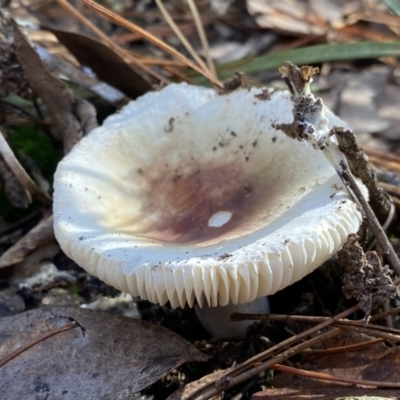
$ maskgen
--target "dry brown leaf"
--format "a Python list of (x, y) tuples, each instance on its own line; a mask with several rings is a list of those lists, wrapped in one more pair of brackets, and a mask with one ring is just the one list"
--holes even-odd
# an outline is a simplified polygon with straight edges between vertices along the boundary
[(19, 240), (5, 252), (0, 256), (0, 268), (4, 268), (18, 263), (25, 259), (25, 257), (34, 251), (55, 241), (53, 226), (53, 215), (48, 215), (41, 220), (38, 224)]
[(15, 45), (19, 61), (24, 68), (26, 77), (35, 93), (42, 99), (48, 110), (55, 124), (58, 131), (63, 137), (64, 149), (66, 154), (82, 136), (97, 126), (96, 116), (94, 107), (86, 101), (77, 99), (66, 89), (65, 85), (51, 74), (19, 28), (17, 24), (13, 21)]
[(137, 392), (164, 376), (173, 369), (187, 362), (206, 361), (207, 357), (192, 345), (171, 331), (148, 322), (91, 310), (86, 310), (70, 307), (53, 307), (51, 308), (34, 310), (14, 316), (3, 318), (0, 327), (0, 360), (13, 351), (49, 331), (57, 329), (74, 321), (78, 323), (77, 327), (48, 338), (36, 344), (0, 368), (0, 385), (3, 393), (7, 393), (7, 400), (15, 400), (41, 398), (70, 400), (127, 399)]
[[(332, 375), (337, 377), (385, 382), (397, 382), (400, 375), (400, 352), (398, 348), (390, 348), (383, 343), (379, 343), (359, 350), (333, 354), (321, 354), (317, 353), (304, 355), (296, 367), (311, 371)], [(253, 398), (259, 400), (286, 398), (291, 399), (303, 398), (312, 399), (325, 394), (324, 399), (335, 399), (342, 397), (366, 394), (378, 396), (385, 392), (389, 398), (395, 392), (399, 398), (400, 390), (364, 389), (360, 389), (344, 385), (328, 383), (324, 381), (280, 373), (272, 381), (268, 383), (275, 388), (272, 392), (268, 390), (255, 394)], [(328, 340), (324, 343), (324, 347), (331, 348), (344, 346), (368, 340), (367, 336), (349, 332)]]
[[(179, 389), (167, 398), (167, 400), (183, 400), (190, 399), (195, 393), (199, 389), (204, 388), (207, 384), (212, 383), (218, 380), (231, 369), (225, 369), (223, 370), (218, 370), (208, 375), (203, 376), (202, 378), (187, 384), (183, 387)], [(222, 398), (222, 394), (218, 395), (214, 396), (209, 400), (218, 400)]]
[(142, 76), (137, 73), (116, 53), (111, 49), (99, 41), (90, 38), (76, 33), (69, 32), (53, 29), (46, 27), (46, 29), (53, 33), (58, 39), (78, 60), (82, 65), (90, 67), (96, 74), (99, 79), (118, 89), (133, 100), (149, 91), (151, 88), (148, 82)]

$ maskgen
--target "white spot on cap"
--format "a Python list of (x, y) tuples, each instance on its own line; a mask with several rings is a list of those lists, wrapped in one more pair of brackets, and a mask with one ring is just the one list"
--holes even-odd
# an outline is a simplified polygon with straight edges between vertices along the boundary
[(231, 220), (232, 213), (228, 211), (219, 211), (211, 216), (207, 224), (211, 227), (220, 227), (224, 225)]

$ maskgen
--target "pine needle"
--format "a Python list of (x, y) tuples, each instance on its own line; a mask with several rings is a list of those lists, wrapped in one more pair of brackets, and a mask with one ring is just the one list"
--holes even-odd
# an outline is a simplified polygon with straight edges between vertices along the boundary
[(192, 46), (173, 19), (171, 15), (165, 7), (162, 0), (155, 0), (156, 3), (164, 18), (181, 42), (197, 63), (204, 70), (210, 72), (207, 66), (204, 62), (199, 56), (195, 49)]
[(150, 75), (162, 82), (168, 83), (168, 81), (163, 77), (157, 74), (153, 71), (150, 68), (127, 52), (125, 50), (115, 43), (105, 34), (98, 28), (94, 25), (77, 10), (69, 3), (65, 0), (57, 0), (60, 6), (61, 6), (95, 34), (106, 44), (113, 50), (122, 57), (138, 67), (145, 71)]
[[(99, 12), (105, 16), (111, 21), (133, 32), (138, 34), (145, 39), (171, 55), (177, 58), (185, 63), (189, 67), (195, 70), (199, 73), (204, 76), (217, 86), (222, 88), (222, 84), (209, 73), (208, 70), (204, 70), (194, 63), (188, 59), (183, 55), (172, 47), (167, 44), (155, 36), (151, 34), (144, 29), (133, 23), (121, 17), (110, 10), (97, 3), (92, 0), (81, 0), (81, 2), (85, 4), (91, 8)], [(63, 0), (57, 0), (60, 1), (65, 1)]]
[(210, 54), (210, 50), (209, 45), (202, 22), (201, 18), (194, 0), (188, 0), (188, 4), (192, 14), (198, 33), (203, 49), (207, 62), (208, 68), (211, 73), (214, 77), (217, 77), (215, 66)]

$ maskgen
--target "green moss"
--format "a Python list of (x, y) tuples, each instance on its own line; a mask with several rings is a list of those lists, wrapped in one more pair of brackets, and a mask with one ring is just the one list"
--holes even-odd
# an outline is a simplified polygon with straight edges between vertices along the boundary
[(13, 149), (16, 153), (21, 152), (27, 155), (33, 159), (46, 178), (52, 181), (53, 175), (60, 157), (55, 150), (51, 141), (44, 133), (39, 131), (37, 127), (32, 124), (26, 124), (18, 127), (18, 129), (10, 130), (9, 133), (10, 143)]
[(80, 295), (80, 291), (78, 285), (74, 283), (72, 283), (69, 288), (71, 294), (74, 296), (78, 297)]

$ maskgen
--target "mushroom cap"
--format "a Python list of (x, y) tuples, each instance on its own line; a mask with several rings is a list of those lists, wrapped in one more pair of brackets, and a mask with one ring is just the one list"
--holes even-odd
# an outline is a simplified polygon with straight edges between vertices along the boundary
[[(160, 91), (149, 93), (126, 106), (81, 140), (59, 164), (55, 177), (54, 210), (56, 238), (67, 255), (90, 273), (116, 288), (155, 303), (171, 302), (172, 307), (206, 303), (210, 306), (244, 303), (275, 292), (293, 283), (312, 271), (337, 252), (345, 242), (349, 233), (357, 232), (362, 219), (357, 207), (350, 199), (335, 171), (322, 154), (306, 143), (294, 141), (273, 126), (292, 121), (292, 102), (289, 92), (274, 92), (258, 88), (237, 90), (220, 96), (215, 90), (183, 84), (171, 84)], [(325, 107), (323, 123), (345, 125)]]

